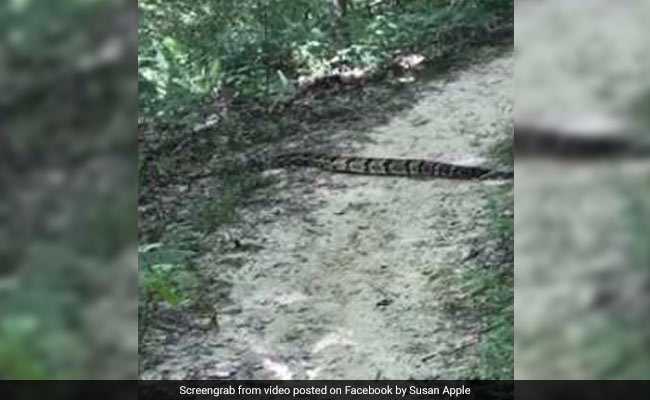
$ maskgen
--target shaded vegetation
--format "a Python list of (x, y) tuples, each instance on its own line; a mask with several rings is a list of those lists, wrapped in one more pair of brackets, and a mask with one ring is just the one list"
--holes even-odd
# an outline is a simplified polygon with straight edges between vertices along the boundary
[[(477, 285), (478, 295), (474, 301), (483, 316), (486, 329), (482, 335), (479, 347), (480, 361), (477, 372), (479, 379), (514, 379), (514, 355), (513, 351), (514, 341), (514, 197), (512, 187), (490, 199), (489, 208), (491, 215), (491, 230), (490, 235), (497, 240), (499, 251), (503, 256), (501, 265), (483, 266), (483, 271), (472, 277), (467, 276), (468, 280), (475, 281)], [(471, 268), (467, 275), (472, 273)]]
[[(612, 289), (602, 292), (598, 304), (600, 309), (607, 317), (594, 318), (584, 322), (590, 326), (590, 334), (587, 340), (580, 344), (580, 363), (592, 366), (594, 376), (603, 379), (645, 379), (650, 373), (650, 360), (646, 357), (639, 357), (639, 354), (646, 354), (650, 349), (650, 331), (647, 327), (646, 316), (650, 307), (650, 249), (648, 245), (650, 238), (650, 180), (646, 178), (633, 179), (623, 184), (624, 195), (628, 205), (623, 209), (621, 217), (628, 232), (626, 271), (618, 271), (623, 276), (627, 276), (627, 287), (621, 283), (615, 288), (625, 293), (609, 293)], [(630, 281), (636, 281), (637, 285), (629, 285)]]
[[(203, 102), (213, 100), (216, 93), (227, 90), (228, 96), (245, 100), (254, 98), (269, 104), (291, 96), (298, 90), (296, 78), (341, 69), (388, 66), (396, 55), (408, 52), (421, 52), (430, 58), (447, 54), (453, 46), (457, 51), (465, 43), (485, 40), (489, 33), (511, 34), (512, 1), (504, 0), (451, 2), (447, 1), (380, 2), (361, 0), (338, 3), (349, 3), (340, 18), (330, 8), (326, 2), (273, 0), (241, 1), (225, 0), (219, 1), (148, 0), (140, 2), (139, 100), (142, 117), (168, 121), (177, 120), (190, 121), (195, 118)], [(344, 43), (334, 39), (337, 29), (342, 31)]]
[(58, 2), (12, 1), (0, 3), (0, 376), (11, 379), (110, 378), (133, 379), (137, 378), (136, 333), (135, 245), (137, 232), (134, 218), (136, 177), (132, 170), (136, 158), (133, 125), (136, 103), (135, 57), (136, 53), (135, 8), (130, 1), (114, 0), (101, 2), (62, 1)]
[(460, 321), (465, 320), (479, 321), (482, 328), (477, 334), (478, 340), (475, 346), (469, 346), (465, 351), (477, 352), (479, 357), (476, 365), (466, 367), (463, 375), (477, 379), (513, 379), (514, 357), (514, 222), (513, 214), (514, 206), (512, 184), (507, 187), (501, 188), (490, 194), (488, 208), (490, 215), (490, 226), (482, 245), (471, 258), (463, 264), (463, 269), (460, 274), (443, 277), (449, 290), (436, 294), (449, 314)]
[(198, 277), (190, 265), (190, 259), (193, 253), (188, 251), (164, 249), (159, 245), (151, 245), (139, 248), (139, 284), (140, 288), (139, 299), (139, 338), (143, 338), (151, 323), (150, 316), (158, 309), (151, 309), (157, 307), (160, 302), (165, 302), (175, 307), (191, 304), (193, 299), (197, 297)]

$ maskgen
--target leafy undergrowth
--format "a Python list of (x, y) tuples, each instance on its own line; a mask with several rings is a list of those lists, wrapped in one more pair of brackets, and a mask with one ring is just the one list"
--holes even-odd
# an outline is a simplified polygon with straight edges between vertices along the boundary
[(466, 279), (476, 285), (476, 290), (472, 297), (472, 302), (476, 309), (482, 316), (485, 327), (479, 343), (480, 362), (476, 371), (477, 377), (483, 379), (513, 379), (514, 354), (513, 350), (514, 332), (514, 220), (513, 216), (514, 206), (514, 199), (511, 185), (508, 189), (494, 196), (489, 203), (492, 229), (490, 235), (498, 240), (499, 246), (498, 250), (503, 256), (503, 263), (499, 265), (484, 265), (467, 271)]
[(626, 222), (632, 237), (629, 247), (630, 260), (634, 268), (650, 273), (650, 248), (648, 244), (650, 237), (650, 225), (646, 222), (650, 221), (650, 179), (645, 179), (637, 188), (625, 191), (628, 193), (628, 206), (623, 217)]
[(131, 169), (136, 159), (134, 127), (137, 85), (132, 66), (137, 44), (135, 37), (136, 8), (134, 2), (120, 1), (86, 2), (29, 2), (2, 2), (0, 13), (4, 38), (14, 37), (20, 40), (3, 40), (0, 46), (2, 99), (0, 103), (0, 379), (137, 379), (137, 345), (133, 339), (137, 322), (134, 308), (136, 303), (134, 249), (138, 240), (134, 213), (137, 182)]
[(333, 13), (328, 3), (280, 0), (270, 2), (221, 0), (218, 5), (210, 0), (198, 0), (191, 2), (145, 0), (138, 3), (141, 14), (139, 29), (139, 96), (141, 113), (144, 117), (172, 121), (197, 119), (202, 101), (216, 90), (234, 90), (234, 97), (263, 99), (272, 102), (287, 100), (299, 91), (298, 78), (330, 73), (337, 70), (379, 69), (390, 64), (395, 56), (411, 52), (423, 53), (427, 58), (443, 58), (471, 43), (490, 41), (490, 36), (512, 36), (512, 0), (470, 1), (438, 1), (380, 2), (365, 0), (351, 2), (339, 13)]
[(647, 316), (650, 305), (649, 297), (650, 279), (650, 248), (647, 244), (650, 240), (650, 227), (647, 222), (650, 221), (650, 179), (645, 178), (639, 181), (633, 180), (624, 184), (623, 192), (627, 198), (627, 206), (622, 211), (621, 218), (624, 222), (629, 234), (626, 270), (619, 270), (619, 275), (633, 275), (636, 281), (645, 283), (632, 288), (619, 287), (620, 297), (627, 296), (635, 300), (626, 306), (625, 313), (621, 313), (616, 301), (604, 305), (594, 313), (588, 340), (582, 343), (579, 353), (581, 362), (591, 367), (595, 365), (594, 376), (603, 379), (646, 379), (650, 373), (650, 359), (638, 355), (647, 353), (650, 346), (650, 333), (647, 328)]
[(157, 316), (159, 303), (165, 302), (173, 307), (191, 305), (192, 300), (195, 296), (199, 281), (197, 275), (191, 266), (190, 259), (193, 252), (171, 249), (165, 249), (159, 244), (153, 244), (139, 248), (139, 262), (140, 301), (139, 308), (139, 333), (140, 347), (142, 347), (147, 332)]
[(504, 138), (496, 142), (492, 147), (489, 152), (491, 157), (498, 161), (501, 164), (510, 166), (514, 168), (513, 142), (514, 138), (513, 133), (512, 120), (509, 124), (503, 127), (504, 134)]
[(513, 251), (514, 229), (513, 210), (514, 209), (512, 183), (491, 193), (488, 202), (490, 225), (484, 247), (480, 250), (480, 254), (471, 261), (466, 262), (461, 273), (445, 277), (449, 289), (437, 295), (442, 303), (445, 311), (458, 321), (479, 321), (481, 326), (476, 347), (468, 347), (465, 351), (478, 352), (478, 360), (476, 364), (466, 368), (464, 375), (477, 379), (513, 379), (514, 354), (513, 350), (514, 330), (514, 264)]

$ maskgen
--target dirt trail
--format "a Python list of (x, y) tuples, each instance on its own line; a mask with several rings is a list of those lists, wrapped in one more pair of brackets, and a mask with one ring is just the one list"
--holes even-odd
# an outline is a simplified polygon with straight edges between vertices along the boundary
[[(462, 377), (462, 370), (475, 361), (476, 351), (455, 351), (470, 348), (477, 342), (478, 322), (450, 320), (434, 296), (445, 280), (439, 277), (459, 273), (473, 245), (484, 234), (488, 222), (486, 204), (488, 196), (498, 183), (442, 180), (415, 180), (396, 177), (353, 176), (306, 169), (269, 171), (281, 178), (272, 186), (256, 193), (246, 227), (237, 232), (242, 243), (239, 249), (206, 255), (201, 261), (202, 268), (212, 270), (215, 277), (232, 283), (227, 305), (220, 310), (218, 331), (188, 333), (168, 339), (161, 362), (143, 374), (144, 379), (159, 378), (356, 379), (451, 378)], [(488, 160), (479, 158), (501, 136), (511, 120), (513, 59), (511, 53), (464, 69), (451, 78), (430, 81), (422, 88), (424, 95), (417, 105), (369, 134), (371, 141), (358, 155), (435, 158), (465, 164), (484, 163)]]

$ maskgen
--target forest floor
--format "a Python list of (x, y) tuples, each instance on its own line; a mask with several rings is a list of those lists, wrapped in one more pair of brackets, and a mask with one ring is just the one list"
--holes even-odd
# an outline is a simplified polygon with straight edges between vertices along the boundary
[[(149, 329), (142, 354), (141, 379), (343, 379), (419, 379), (479, 377), (487, 366), (482, 358), (484, 339), (491, 329), (483, 313), (493, 285), (501, 285), (501, 294), (509, 292), (510, 306), (489, 311), (498, 319), (512, 322), (512, 243), (507, 243), (508, 220), (512, 229), (512, 181), (417, 180), (400, 177), (354, 176), (301, 168), (266, 171), (271, 183), (251, 193), (237, 221), (204, 237), (202, 255), (195, 260), (216, 312), (211, 324), (170, 308), (159, 311), (169, 324)], [(425, 158), (464, 164), (493, 164), (491, 149), (512, 135), (513, 81), (513, 52), (478, 52), (475, 62), (418, 84), (418, 99), (409, 109), (400, 111), (386, 122), (360, 134), (355, 130), (317, 132), (320, 142), (350, 143), (349, 153), (363, 156)], [(511, 368), (500, 372), (511, 377)]]

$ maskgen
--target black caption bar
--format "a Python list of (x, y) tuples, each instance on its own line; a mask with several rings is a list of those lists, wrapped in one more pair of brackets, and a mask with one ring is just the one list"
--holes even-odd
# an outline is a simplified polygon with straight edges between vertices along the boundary
[(483, 381), (183, 381), (177, 382), (160, 381), (156, 382), (140, 382), (140, 399), (164, 400), (169, 399), (202, 399), (237, 400), (241, 399), (260, 400), (297, 400), (354, 399), (358, 400), (371, 399), (395, 400), (438, 399), (485, 399), (511, 399), (513, 394), (513, 382)]
[[(0, 400), (28, 400), (35, 399), (58, 400), (124, 400), (147, 399), (165, 400), (202, 399), (299, 399), (303, 400), (316, 399), (431, 399), (532, 400), (578, 400), (647, 399), (650, 394), (650, 381), (418, 381), (4, 381), (0, 380)], [(261, 394), (255, 394), (256, 389), (261, 390)], [(268, 395), (263, 393), (269, 387)]]

